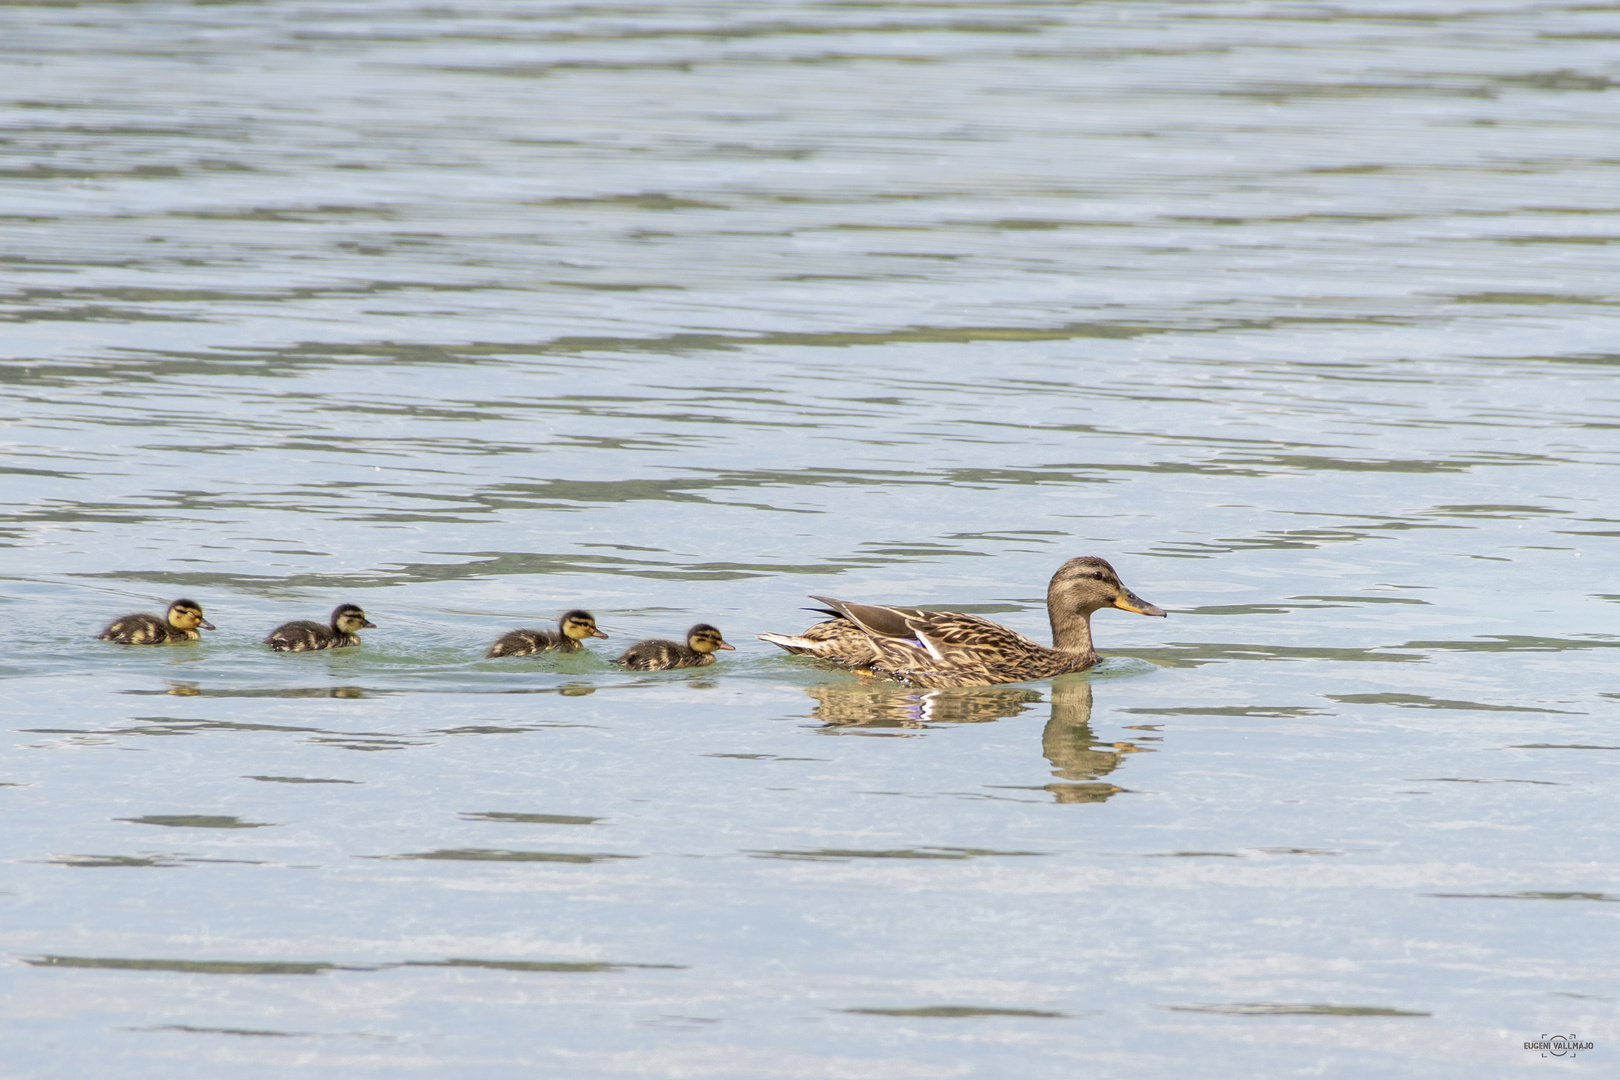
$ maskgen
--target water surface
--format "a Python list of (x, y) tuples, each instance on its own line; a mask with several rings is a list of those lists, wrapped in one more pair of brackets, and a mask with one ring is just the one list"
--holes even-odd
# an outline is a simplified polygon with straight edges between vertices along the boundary
[[(1620, 755), (1617, 330), (1614, 11), (1589, 5), (913, 4), (84, 4), (0, 5), (4, 426), (0, 668), (7, 681), (0, 987), (8, 1066), (17, 1077), (366, 1076), (779, 1077), (1519, 1076), (1543, 1034), (1574, 1034), (1613, 1054), (1620, 850), (1609, 836)], [(1046, 683), (933, 693), (872, 684), (781, 653), (753, 635), (805, 627), (809, 593), (976, 611), (1043, 638), (1045, 580), (1073, 554), (1101, 554), (1168, 620), (1098, 614), (1099, 668)], [(711, 621), (739, 648), (701, 671), (630, 674), (607, 663), (624, 644)], [(219, 629), (197, 644), (134, 650), (92, 640), (110, 618), (196, 598)], [(583, 606), (612, 637), (579, 656), (482, 659), (494, 637)], [(320, 617), (357, 601), (378, 625), (355, 651), (277, 656), (258, 643), (279, 621)]]

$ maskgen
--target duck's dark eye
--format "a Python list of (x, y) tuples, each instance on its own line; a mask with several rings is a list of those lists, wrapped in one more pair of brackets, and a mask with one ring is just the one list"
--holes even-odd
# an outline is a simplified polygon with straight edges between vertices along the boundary
[(1093, 571), (1090, 576), (1094, 579), (1100, 581), (1104, 580), (1104, 574), (1099, 571)]

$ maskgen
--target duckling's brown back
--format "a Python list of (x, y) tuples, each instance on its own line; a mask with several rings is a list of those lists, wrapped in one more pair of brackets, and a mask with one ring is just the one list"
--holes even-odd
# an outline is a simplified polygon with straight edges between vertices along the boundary
[(358, 643), (358, 639), (349, 640), (353, 635), (337, 635), (330, 627), (311, 621), (301, 620), (283, 624), (271, 632), (263, 642), (275, 651), (311, 651)]
[(115, 619), (98, 635), (99, 639), (122, 644), (145, 645), (197, 639), (201, 635), (194, 631), (188, 632), (171, 627), (163, 618), (145, 613), (135, 613)]
[(676, 642), (662, 639), (654, 639), (637, 643), (629, 648), (614, 661), (618, 665), (637, 671), (667, 670), (680, 667), (697, 666), (712, 662), (712, 656), (700, 654)]
[(492, 644), (486, 654), (486, 658), (523, 655), (530, 655), (553, 649), (572, 651), (580, 646), (555, 631), (532, 629), (515, 629), (503, 635)]

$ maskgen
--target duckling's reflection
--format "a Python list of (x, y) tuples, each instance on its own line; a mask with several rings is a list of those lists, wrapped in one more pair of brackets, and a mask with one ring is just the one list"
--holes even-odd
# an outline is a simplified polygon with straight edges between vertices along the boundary
[(197, 697), (310, 698), (324, 697), (337, 698), (363, 698), (368, 692), (360, 686), (340, 686), (236, 690), (202, 689), (196, 683), (171, 681), (166, 690), (125, 690), (120, 693), (135, 695), (149, 695), (158, 694), (174, 696)]
[[(1066, 781), (1094, 781), (1114, 771), (1120, 764), (1122, 754), (1114, 750), (1097, 749), (1097, 739), (1090, 726), (1093, 699), (1090, 681), (1080, 678), (1054, 679), (1050, 718), (1042, 732), (1042, 752), (1053, 767), (1052, 775)], [(1052, 792), (1057, 803), (1084, 803), (1101, 802), (1124, 790), (1110, 783), (1081, 782), (1077, 783), (1048, 783), (1043, 789)]]
[(812, 717), (834, 727), (889, 728), (922, 728), (935, 723), (981, 723), (1018, 715), (1043, 696), (1037, 691), (1013, 687), (990, 687), (920, 690), (889, 683), (840, 684), (805, 687), (805, 692), (819, 703), (811, 712)]

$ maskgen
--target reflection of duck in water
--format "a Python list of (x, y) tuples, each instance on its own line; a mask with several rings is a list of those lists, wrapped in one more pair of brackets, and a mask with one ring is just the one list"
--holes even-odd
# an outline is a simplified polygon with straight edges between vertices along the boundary
[(352, 604), (340, 604), (332, 613), (329, 627), (313, 621), (293, 621), (278, 627), (263, 641), (275, 651), (307, 651), (356, 646), (362, 644), (357, 631), (366, 628), (375, 628), (376, 624), (369, 621), (361, 608)]
[(586, 638), (608, 638), (606, 634), (598, 630), (594, 617), (588, 612), (576, 609), (567, 612), (560, 618), (557, 630), (516, 629), (508, 632), (495, 641), (486, 653), (487, 658), (521, 655), (530, 655), (551, 650), (562, 652), (580, 651)]
[[(1066, 781), (1093, 781), (1114, 771), (1120, 763), (1122, 755), (1112, 750), (1097, 749), (1097, 740), (1090, 726), (1092, 691), (1089, 681), (1077, 678), (1056, 680), (1053, 685), (1051, 716), (1042, 733), (1042, 752), (1053, 767), (1052, 775)], [(1080, 803), (1101, 802), (1124, 789), (1110, 783), (1069, 782), (1045, 784), (1058, 803)]]
[(866, 683), (807, 686), (804, 691), (818, 702), (811, 715), (826, 724), (849, 727), (923, 727), (933, 723), (983, 723), (1020, 714), (1032, 703), (1041, 701), (1041, 693), (1025, 688), (910, 690), (891, 685)]
[(973, 687), (1042, 679), (1091, 667), (1096, 661), (1089, 620), (1092, 612), (1111, 606), (1143, 615), (1164, 616), (1166, 612), (1142, 600), (1122, 584), (1112, 567), (1100, 557), (1080, 557), (1068, 560), (1052, 577), (1046, 597), (1054, 644), (1052, 649), (987, 619), (975, 615), (853, 603), (815, 596), (835, 619), (813, 626), (802, 635), (761, 634), (761, 638), (794, 653), (821, 657), (919, 687)]
[[(817, 703), (810, 715), (833, 728), (924, 728), (939, 723), (984, 723), (1020, 715), (1043, 697), (1037, 690), (1012, 687), (915, 690), (874, 683), (837, 683), (803, 688)], [(1055, 679), (1052, 690), (1050, 717), (1041, 734), (1042, 751), (1059, 781), (1035, 789), (1051, 792), (1057, 803), (1100, 803), (1126, 789), (1100, 780), (1118, 768), (1125, 754), (1143, 749), (1127, 743), (1100, 745), (1090, 726), (1093, 690), (1085, 677)]]
[(202, 608), (195, 601), (180, 599), (170, 604), (162, 617), (147, 613), (134, 613), (114, 620), (97, 636), (102, 640), (124, 644), (145, 645), (200, 640), (199, 629), (215, 630), (215, 626), (204, 619)]
[(663, 639), (656, 639), (635, 643), (613, 662), (631, 670), (646, 671), (705, 666), (715, 662), (714, 652), (718, 650), (735, 650), (734, 646), (724, 642), (720, 631), (711, 625), (700, 622), (689, 629), (685, 644)]

